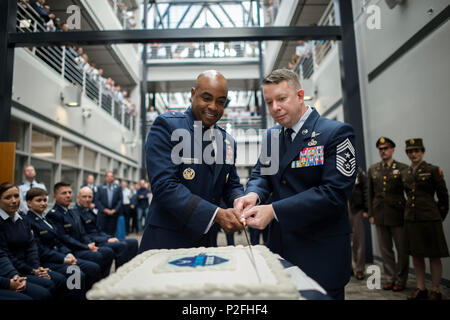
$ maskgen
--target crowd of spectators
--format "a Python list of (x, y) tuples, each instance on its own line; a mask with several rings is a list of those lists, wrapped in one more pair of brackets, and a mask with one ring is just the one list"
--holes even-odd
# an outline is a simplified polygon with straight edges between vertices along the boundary
[[(127, 216), (130, 207), (139, 207), (139, 192), (132, 192), (123, 180), (122, 186), (113, 182), (114, 176), (112, 172), (105, 172), (105, 184), (93, 185), (93, 175), (88, 176), (87, 183), (79, 189), (73, 189), (69, 183), (62, 181), (52, 185), (54, 206), (48, 210), (49, 194), (46, 185), (36, 182), (36, 172), (33, 166), (27, 165), (24, 169), (25, 182), (19, 186), (9, 182), (0, 183), (0, 300), (85, 300), (87, 291), (96, 283), (110, 274), (113, 261), (116, 270), (136, 256), (138, 251), (138, 241), (119, 232), (118, 217)], [(69, 271), (68, 267), (78, 269), (78, 274), (75, 286), (69, 285), (73, 272)], [(145, 198), (147, 206), (151, 198), (151, 194), (148, 189)], [(140, 187), (147, 187), (144, 180)], [(110, 221), (116, 222), (111, 226)], [(108, 199), (111, 191), (112, 197)]]
[(136, 28), (137, 25), (136, 20), (136, 15), (134, 11), (129, 10), (128, 6), (122, 1), (118, 0), (110, 0), (111, 5), (115, 9), (117, 17), (118, 17), (122, 24), (125, 29), (131, 29)]
[[(76, 70), (81, 75), (85, 72), (87, 77), (98, 89), (102, 88), (102, 94), (111, 97), (117, 104), (121, 106), (122, 110), (132, 116), (137, 116), (137, 106), (131, 99), (127, 91), (121, 89), (111, 77), (104, 77), (104, 71), (101, 67), (97, 67), (95, 62), (89, 59), (88, 55), (84, 51), (82, 47), (66, 46), (67, 52), (75, 63)], [(45, 28), (41, 31), (55, 32), (60, 31), (70, 31), (66, 23), (61, 24), (61, 19), (51, 12), (50, 6), (45, 4), (45, 0), (18, 0), (18, 4), (27, 12), (27, 16), (32, 18)], [(18, 24), (24, 28), (31, 27), (25, 18)], [(126, 7), (119, 0), (117, 4), (125, 12)], [(82, 85), (81, 80), (78, 84)], [(61, 69), (56, 70), (61, 72)]]

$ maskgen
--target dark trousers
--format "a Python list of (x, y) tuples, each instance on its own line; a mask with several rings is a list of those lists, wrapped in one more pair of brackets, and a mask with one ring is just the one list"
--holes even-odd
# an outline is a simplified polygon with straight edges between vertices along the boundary
[(103, 278), (109, 275), (112, 262), (114, 255), (114, 251), (110, 248), (101, 246), (98, 251), (83, 250), (75, 252), (74, 254), (77, 258), (79, 257), (82, 259), (88, 260), (97, 264), (100, 266), (100, 278)]
[[(100, 265), (96, 263), (91, 261), (82, 259), (77, 256), (77, 261), (76, 265), (79, 266), (84, 276), (84, 290), (87, 291), (91, 288), (93, 284), (101, 279), (101, 270)], [(56, 269), (55, 270), (63, 274), (63, 275), (67, 275), (67, 268), (63, 268), (64, 273)], [(43, 265), (53, 270), (51, 262)], [(57, 263), (56, 266), (60, 266)]]
[(138, 247), (138, 241), (135, 239), (126, 239), (116, 242), (108, 242), (102, 243), (102, 246), (108, 247), (112, 249), (114, 253), (115, 265), (116, 269), (133, 258), (133, 257), (137, 255)]
[(252, 228), (249, 227), (248, 229), (250, 234), (249, 237), (250, 237), (250, 241), (252, 245), (258, 245), (260, 242), (260, 236), (262, 233), (264, 245), (265, 244), (267, 243), (268, 233), (268, 227), (263, 230), (256, 229)]
[(23, 292), (19, 293), (8, 290), (0, 290), (0, 300), (31, 300), (29, 299), (36, 300), (51, 300), (52, 296), (49, 290), (44, 287), (31, 282), (27, 277), (26, 288)]
[(62, 293), (64, 298), (70, 300), (84, 300), (85, 298), (86, 288), (85, 284), (86, 278), (84, 272), (83, 273), (80, 267), (80, 285), (81, 285), (79, 289), (73, 288), (75, 289), (69, 289), (67, 285), (67, 280), (73, 273), (73, 271), (68, 270), (69, 265), (62, 264), (48, 263), (44, 263), (43, 266), (57, 272), (62, 275), (66, 278), (66, 284), (65, 286), (67, 290), (63, 290)]
[(342, 288), (332, 289), (326, 290), (328, 295), (333, 299), (336, 300), (345, 300), (345, 289), (343, 286)]
[(12, 290), (0, 289), (0, 300), (32, 300), (32, 298), (26, 294), (13, 291)]
[(98, 215), (98, 220), (99, 218), (98, 224), (101, 230), (111, 236), (114, 237), (116, 233), (117, 225), (117, 221), (119, 216), (119, 212), (116, 212), (116, 213), (112, 215), (108, 215), (101, 211)]
[(130, 232), (130, 205), (128, 204), (122, 206), (122, 211), (125, 221), (125, 230), (127, 236)]
[(53, 298), (61, 298), (65, 296), (67, 291), (66, 278), (61, 274), (55, 271), (50, 271), (49, 274), (51, 278), (50, 280), (45, 278), (40, 277), (33, 275), (26, 275), (27, 279), (27, 287), (29, 283), (33, 283), (46, 289), (49, 290)]
[(137, 227), (137, 212), (135, 208), (134, 209), (130, 208), (129, 212), (130, 220), (130, 233), (136, 233), (138, 232)]

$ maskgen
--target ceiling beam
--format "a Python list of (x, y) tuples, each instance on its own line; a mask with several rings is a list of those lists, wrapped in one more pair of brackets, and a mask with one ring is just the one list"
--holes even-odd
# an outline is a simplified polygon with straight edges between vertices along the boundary
[(241, 41), (298, 40), (341, 40), (341, 28), (338, 26), (296, 26), (292, 27), (259, 27), (194, 29), (132, 30), (90, 31), (54, 32), (26, 33), (8, 33), (8, 46), (25, 47), (45, 46), (74, 44), (83, 45), (100, 45), (123, 44), (148, 43), (200, 42)]

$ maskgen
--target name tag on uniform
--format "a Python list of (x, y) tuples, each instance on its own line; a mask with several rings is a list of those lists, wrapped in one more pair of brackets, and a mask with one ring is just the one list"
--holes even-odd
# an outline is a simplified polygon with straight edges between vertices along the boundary
[(291, 168), (297, 168), (322, 165), (324, 164), (324, 147), (323, 145), (321, 146), (310, 147), (302, 149), (299, 155), (299, 160), (294, 160), (291, 164)]
[(430, 173), (420, 173), (419, 176), (421, 177), (425, 176), (429, 176), (432, 174)]
[(40, 235), (43, 235), (48, 234), (48, 231), (40, 231)]
[(69, 228), (73, 226), (70, 224), (66, 224), (65, 223), (64, 228)]
[(85, 224), (88, 224), (92, 222), (92, 220), (90, 219), (86, 221)]
[(192, 158), (182, 157), (181, 160), (182, 163), (185, 164), (198, 164), (200, 163), (199, 159), (195, 158)]

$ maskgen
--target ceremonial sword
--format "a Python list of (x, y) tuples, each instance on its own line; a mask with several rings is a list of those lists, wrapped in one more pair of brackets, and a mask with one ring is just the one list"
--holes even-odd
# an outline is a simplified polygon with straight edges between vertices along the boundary
[(256, 262), (249, 239), (245, 226), (245, 223), (244, 225), (244, 232), (248, 245), (250, 252), (251, 257), (250, 261), (251, 261), (254, 268), (256, 272), (258, 279), (260, 283), (262, 282), (257, 268), (256, 266)]

